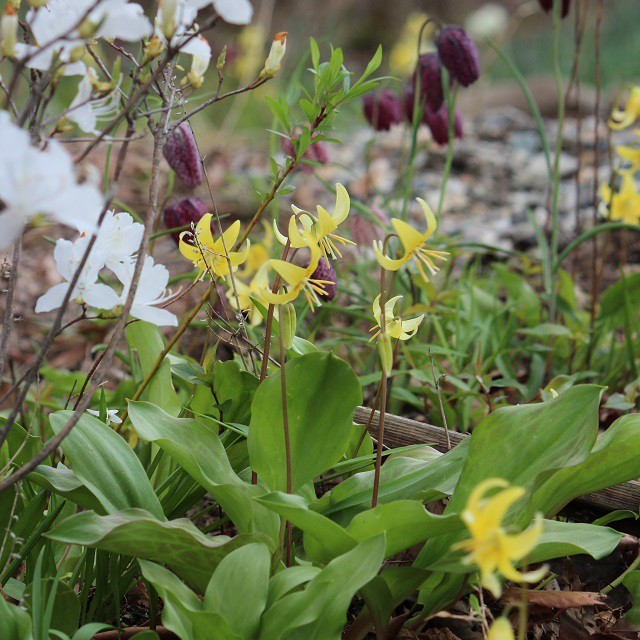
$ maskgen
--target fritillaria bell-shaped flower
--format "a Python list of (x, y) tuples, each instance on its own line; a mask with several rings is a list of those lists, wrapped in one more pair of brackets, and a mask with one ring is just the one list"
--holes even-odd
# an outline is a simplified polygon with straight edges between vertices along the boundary
[(312, 279), (324, 281), (325, 283), (324, 288), (325, 294), (319, 294), (319, 298), (323, 301), (330, 301), (334, 299), (337, 294), (337, 275), (333, 263), (324, 257), (321, 257), (316, 268), (311, 277)]
[[(176, 203), (168, 206), (165, 210), (164, 215), (165, 226), (169, 229), (180, 227), (191, 224), (196, 225), (207, 212), (207, 207), (199, 198), (192, 197), (183, 199)], [(178, 244), (180, 240), (181, 231), (174, 231), (171, 235), (174, 241)]]
[[(427, 109), (423, 115), (423, 121), (429, 128), (436, 143), (443, 146), (449, 142), (449, 117), (447, 107), (444, 103), (439, 110), (434, 113)], [(459, 139), (463, 137), (463, 123), (461, 114), (458, 109), (454, 109), (454, 124), (453, 129), (454, 133), (454, 137)]]
[(201, 163), (196, 142), (191, 128), (187, 123), (183, 123), (175, 129), (165, 144), (163, 150), (163, 154), (169, 165), (173, 169), (175, 173), (186, 186), (192, 189), (203, 183), (203, 175)]
[(478, 51), (474, 42), (462, 28), (456, 25), (448, 25), (442, 28), (436, 40), (436, 46), (442, 63), (446, 68), (453, 79), (466, 88), (478, 79), (480, 72)]
[(442, 84), (442, 66), (440, 58), (437, 52), (431, 52), (420, 56), (412, 78), (412, 85), (415, 89), (418, 73), (420, 76), (420, 92), (430, 110), (435, 113), (442, 105), (444, 101), (444, 96)]
[(385, 89), (378, 94), (367, 94), (363, 100), (363, 108), (365, 116), (367, 120), (374, 130), (379, 131), (389, 131), (392, 125), (403, 123), (404, 118), (403, 107), (401, 101), (395, 93), (389, 89)]

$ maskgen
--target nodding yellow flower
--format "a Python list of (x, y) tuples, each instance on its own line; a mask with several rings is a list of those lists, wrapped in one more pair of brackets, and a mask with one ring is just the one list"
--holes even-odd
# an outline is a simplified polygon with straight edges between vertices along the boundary
[(232, 308), (239, 310), (246, 311), (248, 314), (249, 325), (253, 327), (260, 325), (263, 319), (262, 314), (254, 301), (255, 299), (264, 306), (268, 304), (263, 295), (269, 283), (266, 263), (258, 270), (248, 285), (237, 278), (235, 280), (235, 292), (232, 286), (227, 291), (227, 297)]
[(501, 617), (495, 620), (489, 629), (487, 636), (487, 640), (515, 640), (515, 636), (512, 625), (507, 618)]
[[(501, 584), (497, 576), (499, 571), (504, 578), (517, 582), (535, 582), (541, 579), (547, 571), (546, 567), (527, 573), (518, 572), (512, 564), (525, 558), (538, 542), (542, 528), (541, 517), (537, 518), (534, 524), (521, 533), (512, 535), (507, 534), (501, 523), (509, 508), (526, 493), (522, 487), (509, 487), (505, 480), (497, 478), (482, 481), (472, 492), (465, 508), (461, 513), (461, 518), (471, 533), (471, 538), (455, 544), (451, 549), (464, 549), (470, 553), (462, 560), (464, 564), (478, 566), (481, 576), (481, 584), (497, 598), (501, 593)], [(497, 488), (503, 489), (489, 498), (485, 497), (488, 492)]]
[[(407, 340), (413, 336), (417, 331), (425, 315), (423, 314), (408, 320), (403, 320), (401, 316), (394, 315), (394, 308), (396, 303), (404, 297), (400, 295), (392, 298), (385, 303), (385, 332), (392, 338), (403, 340)], [(373, 303), (373, 314), (377, 324), (369, 330), (376, 331), (369, 341), (373, 341), (382, 331), (381, 318), (380, 293), (375, 299)]]
[(431, 250), (424, 247), (425, 242), (429, 239), (437, 227), (436, 219), (428, 204), (420, 198), (416, 198), (423, 210), (427, 225), (426, 233), (421, 233), (402, 220), (392, 217), (391, 222), (404, 249), (404, 253), (399, 259), (392, 259), (383, 253), (383, 243), (379, 241), (373, 241), (373, 249), (378, 262), (385, 270), (396, 271), (413, 258), (421, 276), (427, 283), (430, 279), (425, 272), (425, 266), (431, 275), (435, 275), (440, 270), (435, 261), (445, 261), (450, 254), (447, 252)]
[[(633, 147), (620, 145), (615, 147), (615, 151), (620, 158), (627, 161), (632, 165), (629, 170), (631, 172), (636, 172), (640, 167), (640, 147)], [(640, 128), (633, 131), (637, 136), (640, 136)]]
[(317, 268), (321, 254), (320, 249), (314, 240), (304, 231), (303, 236), (310, 251), (310, 261), (306, 267), (301, 267), (279, 259), (272, 259), (267, 264), (272, 267), (282, 278), (286, 284), (286, 293), (274, 293), (267, 288), (263, 293), (263, 298), (270, 304), (278, 305), (295, 300), (299, 294), (303, 292), (312, 311), (315, 306), (322, 306), (318, 295), (325, 295), (325, 285), (334, 283), (330, 281), (312, 278)]
[(630, 126), (640, 118), (640, 86), (636, 86), (631, 88), (625, 107), (622, 110), (617, 104), (610, 116), (608, 123), (609, 128), (613, 130), (622, 130)]
[[(206, 213), (198, 222), (195, 229), (195, 233), (186, 230), (180, 234), (179, 249), (182, 255), (193, 262), (194, 266), (199, 270), (197, 278), (203, 278), (206, 273), (213, 277), (225, 278), (229, 273), (233, 271), (247, 259), (250, 246), (248, 239), (245, 249), (240, 252), (232, 251), (240, 231), (240, 221), (235, 221), (218, 239), (214, 240), (211, 231), (212, 214)], [(190, 236), (194, 239), (194, 244), (187, 243), (184, 238)]]
[(601, 215), (613, 221), (622, 221), (629, 224), (640, 224), (640, 195), (637, 191), (634, 176), (629, 172), (625, 171), (620, 173), (622, 180), (620, 188), (617, 192), (612, 192), (610, 186), (606, 184), (600, 185), (600, 192), (601, 202), (599, 208)]
[[(356, 245), (352, 241), (333, 233), (348, 216), (350, 208), (350, 197), (345, 187), (338, 183), (336, 187), (336, 201), (333, 214), (329, 214), (327, 210), (318, 204), (316, 216), (293, 205), (291, 207), (295, 215), (290, 218), (288, 229), (288, 238), (280, 232), (274, 220), (274, 227), (275, 235), (281, 244), (285, 245), (289, 239), (291, 247), (298, 248), (308, 246), (303, 236), (306, 233), (318, 244), (322, 253), (325, 257), (335, 259), (342, 256), (334, 242)], [(302, 232), (298, 226), (298, 221), (302, 227)]]

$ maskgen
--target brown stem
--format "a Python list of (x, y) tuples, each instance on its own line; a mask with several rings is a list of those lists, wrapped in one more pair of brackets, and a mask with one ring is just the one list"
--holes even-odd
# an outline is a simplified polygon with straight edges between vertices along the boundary
[(20, 236), (15, 244), (11, 267), (9, 283), (6, 295), (3, 322), (2, 337), (0, 343), (0, 382), (2, 378), (11, 330), (13, 323), (13, 300), (17, 278), (18, 266), (21, 254), (22, 240)]

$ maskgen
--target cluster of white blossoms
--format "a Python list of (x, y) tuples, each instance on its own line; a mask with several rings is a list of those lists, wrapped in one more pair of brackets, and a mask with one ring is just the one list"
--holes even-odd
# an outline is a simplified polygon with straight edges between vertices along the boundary
[(28, 133), (12, 123), (7, 111), (0, 111), (0, 217), (0, 250), (8, 246), (18, 238), (24, 226), (37, 215), (44, 214), (56, 221), (86, 233), (93, 233), (104, 203), (104, 198), (98, 189), (90, 183), (79, 184), (76, 178), (71, 157), (59, 143), (51, 141), (43, 151), (32, 145)]
[[(108, 210), (100, 227), (95, 241), (70, 297), (72, 301), (97, 309), (110, 311), (123, 304), (130, 290), (137, 252), (144, 232), (143, 225), (134, 221), (129, 213), (115, 213)], [(131, 309), (130, 316), (161, 326), (177, 326), (177, 318), (173, 313), (157, 306), (168, 301), (172, 296), (166, 292), (170, 273), (163, 265), (155, 263), (151, 256), (146, 256)], [(36, 304), (35, 312), (46, 312), (61, 307), (69, 289), (70, 283), (87, 249), (90, 239), (85, 233), (74, 241), (59, 238), (54, 249), (54, 258), (63, 282), (55, 285), (39, 298)], [(122, 293), (117, 293), (115, 289), (99, 280), (103, 269), (109, 269), (122, 284)]]

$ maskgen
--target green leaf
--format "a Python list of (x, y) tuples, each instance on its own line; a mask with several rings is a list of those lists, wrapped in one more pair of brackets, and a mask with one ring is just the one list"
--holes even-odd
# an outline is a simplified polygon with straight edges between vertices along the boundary
[(252, 498), (266, 493), (264, 488), (257, 485), (250, 485), (242, 481), (235, 473), (230, 464), (225, 451), (216, 433), (194, 419), (175, 418), (154, 405), (146, 402), (129, 402), (129, 416), (140, 438), (146, 441), (153, 442), (180, 464), (190, 476), (205, 488), (223, 508), (240, 532), (261, 531), (276, 541), (279, 536), (279, 520), (273, 513), (256, 503)]
[(35, 484), (67, 499), (87, 510), (93, 510), (102, 514), (106, 513), (100, 502), (94, 495), (75, 475), (72, 471), (60, 463), (57, 468), (41, 465), (28, 475), (28, 479)]
[(346, 614), (355, 593), (373, 579), (377, 574), (383, 561), (385, 545), (384, 536), (377, 536), (363, 541), (350, 551), (334, 559), (314, 578), (310, 581), (304, 591), (291, 593), (278, 600), (264, 613), (259, 640), (279, 640), (285, 637), (289, 640), (339, 640), (346, 621)]
[[(348, 364), (330, 353), (317, 352), (304, 355), (287, 362), (285, 366), (287, 409), (290, 443), (292, 487), (293, 491), (310, 481), (339, 461), (349, 444), (353, 413), (362, 398), (360, 385), (354, 372)], [(280, 372), (276, 371), (261, 384), (254, 397), (248, 441), (248, 449), (252, 467), (272, 490), (286, 490), (287, 482)]]
[(269, 540), (260, 534), (240, 534), (232, 538), (225, 536), (206, 537), (189, 519), (179, 519), (171, 521), (159, 521), (143, 509), (128, 509), (115, 514), (100, 516), (92, 512), (82, 512), (67, 519), (45, 535), (49, 538), (61, 542), (81, 545), (167, 564), (182, 578), (203, 593), (213, 572), (223, 558), (232, 551), (246, 544)]
[(242, 370), (239, 363), (231, 361), (217, 361), (213, 367), (215, 396), (220, 406), (224, 406), (224, 420), (228, 422), (248, 424), (251, 414), (251, 403), (260, 380), (248, 371)]
[[(165, 346), (162, 336), (158, 327), (146, 322), (138, 321), (128, 325), (125, 332), (127, 343), (137, 352), (142, 375), (146, 376), (151, 370)], [(169, 359), (165, 358), (143, 393), (142, 398), (156, 404), (172, 415), (178, 415), (181, 407), (177, 394), (172, 383)]]
[[(74, 633), (71, 640), (92, 640), (93, 636), (102, 631), (115, 628), (111, 625), (99, 622), (91, 623), (84, 625)], [(141, 639), (142, 634), (137, 634), (138, 638)]]
[(249, 544), (231, 553), (222, 560), (213, 575), (205, 593), (203, 604), (204, 610), (216, 612), (226, 618), (232, 628), (243, 638), (253, 638), (259, 630), (261, 614), (266, 607), (271, 557), (269, 550), (264, 544)]
[(11, 640), (29, 640), (32, 638), (31, 633), (31, 620), (27, 612), (15, 605), (6, 602), (4, 598), (0, 597), (0, 638)]
[(600, 299), (600, 311), (597, 320), (598, 324), (606, 321), (610, 321), (616, 326), (622, 326), (625, 321), (625, 305), (627, 301), (631, 308), (637, 310), (640, 306), (640, 273), (633, 273), (626, 276), (609, 287), (602, 295)]
[[(157, 518), (163, 518), (163, 510), (140, 461), (125, 440), (103, 422), (91, 415), (83, 414), (73, 429), (62, 442), (61, 446), (73, 469), (75, 475), (97, 499), (108, 514), (124, 509), (137, 507), (147, 510)], [(56, 434), (61, 430), (72, 415), (72, 411), (59, 411), (50, 415), (51, 427)]]
[(40, 579), (38, 590), (34, 582), (28, 585), (24, 594), (24, 600), (33, 617), (38, 613), (32, 609), (34, 592), (38, 591), (43, 602), (47, 602), (49, 598), (53, 597), (50, 625), (50, 629), (56, 629), (70, 636), (77, 628), (77, 623), (80, 613), (80, 602), (78, 596), (70, 586), (56, 578), (49, 577)]
[(292, 566), (274, 575), (269, 581), (267, 604), (267, 608), (274, 604), (278, 600), (301, 585), (308, 582), (321, 572), (321, 568), (310, 565), (303, 565), (301, 566)]
[(633, 606), (625, 613), (624, 618), (629, 624), (636, 625), (640, 625), (640, 570), (632, 571), (624, 576), (622, 583), (630, 593), (633, 601)]
[(631, 414), (617, 419), (597, 440), (592, 450), (586, 459), (579, 464), (558, 470), (533, 494), (533, 511), (540, 511), (547, 515), (554, 515), (564, 506), (577, 497), (628, 481), (640, 477), (640, 414)]
[(192, 640), (243, 640), (238, 634), (234, 633), (226, 619), (218, 613), (203, 610), (202, 604), (194, 592), (192, 591), (173, 574), (159, 565), (144, 560), (139, 562), (144, 578), (153, 584), (164, 604), (162, 615), (162, 621), (164, 626), (181, 638)]

